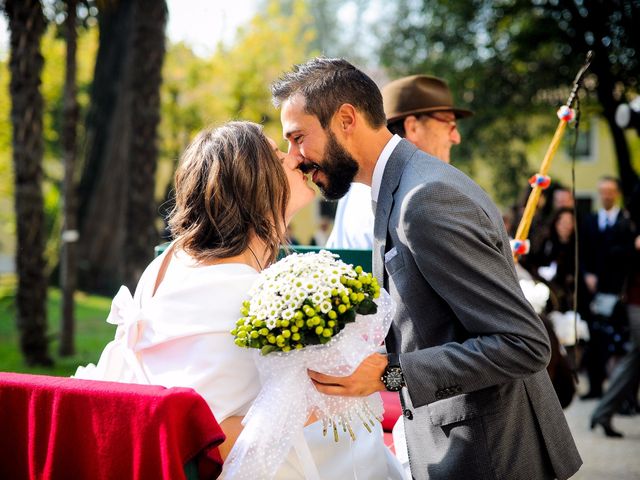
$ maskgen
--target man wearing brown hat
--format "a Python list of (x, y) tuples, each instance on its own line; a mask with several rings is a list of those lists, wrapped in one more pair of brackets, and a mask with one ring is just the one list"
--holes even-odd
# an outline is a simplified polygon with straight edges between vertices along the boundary
[[(392, 81), (382, 89), (383, 102), (389, 130), (393, 133), (405, 138), (425, 152), (447, 163), (450, 163), (450, 149), (461, 142), (461, 135), (457, 128), (456, 120), (474, 115), (471, 111), (455, 107), (450, 89), (445, 81), (439, 78), (427, 75), (412, 75)], [(362, 184), (352, 184), (350, 191), (338, 203), (333, 230), (326, 244), (327, 248), (345, 248), (372, 249), (374, 216), (369, 206), (371, 197), (370, 188)]]
[(460, 143), (461, 137), (456, 124), (457, 119), (468, 117), (472, 115), (471, 111), (454, 107), (451, 93), (446, 82), (436, 77), (425, 75), (413, 75), (392, 81), (382, 89), (384, 107), (389, 130), (407, 139), (423, 151), (449, 163), (451, 147)]

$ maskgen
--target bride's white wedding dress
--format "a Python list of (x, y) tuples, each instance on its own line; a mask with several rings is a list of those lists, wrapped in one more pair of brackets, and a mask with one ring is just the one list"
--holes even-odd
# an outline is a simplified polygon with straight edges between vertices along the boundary
[[(134, 296), (124, 286), (114, 298), (108, 321), (118, 326), (114, 340), (106, 346), (97, 365), (78, 368), (75, 377), (79, 378), (193, 388), (204, 398), (219, 423), (230, 416), (245, 415), (261, 388), (252, 350), (237, 347), (230, 332), (239, 316), (239, 310), (258, 273), (246, 264), (221, 264), (200, 267), (186, 253), (178, 251), (173, 257), (155, 294), (153, 289), (166, 252), (151, 263), (142, 275)], [(317, 422), (304, 428), (304, 436), (321, 478), (329, 480), (350, 479), (402, 479), (400, 465), (384, 445), (380, 425), (371, 435), (362, 427), (356, 431), (356, 441), (343, 434), (337, 444), (331, 435), (323, 436), (321, 423)], [(276, 475), (277, 480), (304, 479), (303, 469), (293, 448)]]

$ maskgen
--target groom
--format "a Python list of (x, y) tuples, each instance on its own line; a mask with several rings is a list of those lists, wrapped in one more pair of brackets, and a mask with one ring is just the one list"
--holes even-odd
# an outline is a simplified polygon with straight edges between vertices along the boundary
[(291, 152), (301, 158), (300, 168), (308, 172), (327, 198), (336, 200), (347, 192), (352, 180), (372, 186), (372, 204), (375, 211), (374, 273), (398, 304), (396, 314), (386, 342), (389, 355), (372, 354), (348, 377), (332, 377), (315, 372), (309, 373), (319, 391), (329, 394), (360, 396), (386, 389), (401, 392), (411, 471), (415, 479), (569, 478), (582, 463), (545, 368), (551, 349), (542, 323), (524, 297), (518, 283), (501, 215), (486, 194), (462, 172), (426, 154), (387, 130), (381, 95), (373, 80), (344, 60), (319, 58), (295, 67), (272, 86), (273, 103), (280, 108), (283, 131)]

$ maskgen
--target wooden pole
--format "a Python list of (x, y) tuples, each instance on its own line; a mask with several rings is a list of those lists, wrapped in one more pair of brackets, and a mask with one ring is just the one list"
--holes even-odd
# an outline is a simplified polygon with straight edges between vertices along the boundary
[[(560, 144), (567, 126), (568, 122), (572, 120), (574, 115), (571, 107), (575, 99), (583, 77), (591, 62), (593, 51), (588, 51), (585, 62), (574, 79), (573, 87), (566, 104), (557, 112), (560, 120), (554, 135), (546, 153), (539, 171), (539, 175), (546, 177), (553, 159)], [(529, 196), (520, 222), (515, 235), (514, 243), (521, 243), (527, 240), (534, 215), (543, 189), (546, 188), (534, 182), (532, 185), (532, 191)], [(517, 262), (520, 253), (513, 247), (513, 254), (514, 262)]]

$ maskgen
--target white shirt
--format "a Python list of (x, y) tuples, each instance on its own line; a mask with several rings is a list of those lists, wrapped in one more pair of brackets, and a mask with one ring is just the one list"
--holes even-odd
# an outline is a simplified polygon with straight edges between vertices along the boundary
[(374, 214), (371, 203), (377, 201), (385, 167), (391, 154), (401, 140), (400, 136), (394, 135), (384, 147), (376, 163), (373, 174), (371, 187), (358, 183), (352, 183), (350, 189), (344, 197), (339, 200), (333, 229), (326, 245), (329, 248), (366, 249), (372, 249), (373, 243)]
[(382, 151), (376, 163), (372, 177), (371, 192), (371, 198), (373, 202), (377, 202), (385, 168), (391, 154), (402, 139), (399, 135), (393, 135)]
[(615, 223), (620, 210), (619, 207), (614, 207), (609, 210), (601, 209), (598, 212), (598, 226), (600, 231), (604, 231), (607, 226), (613, 226)]
[(334, 225), (326, 244), (326, 248), (367, 249), (371, 249), (373, 245), (373, 238), (374, 216), (371, 203), (371, 188), (365, 184), (357, 183), (352, 183), (350, 188), (346, 195), (339, 200), (334, 221)]

